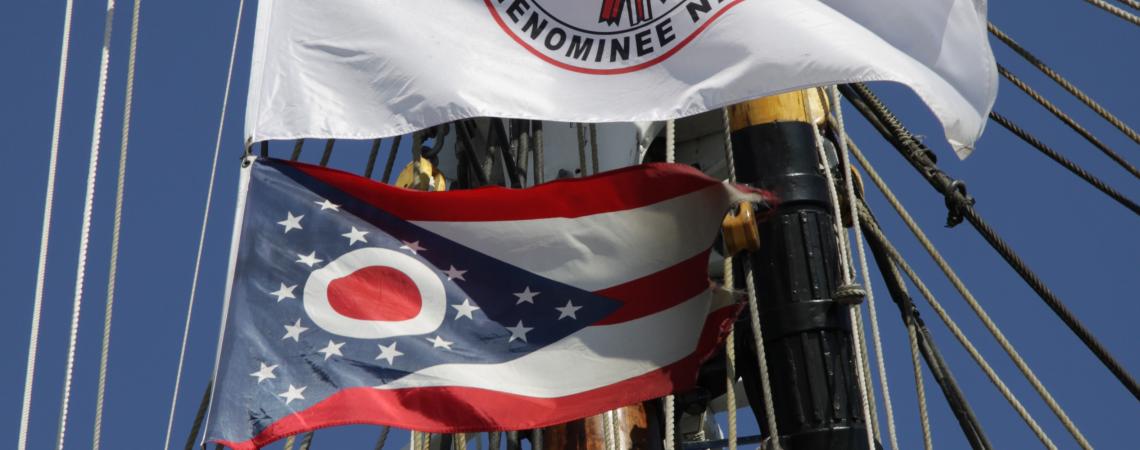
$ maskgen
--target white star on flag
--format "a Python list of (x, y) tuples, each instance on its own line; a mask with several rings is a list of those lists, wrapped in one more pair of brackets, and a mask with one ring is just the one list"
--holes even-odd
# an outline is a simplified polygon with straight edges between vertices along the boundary
[(340, 205), (333, 203), (326, 199), (322, 202), (315, 201), (314, 203), (320, 205), (322, 211), (325, 210), (330, 209), (335, 211), (339, 211)]
[(287, 298), (290, 299), (294, 299), (296, 298), (293, 291), (298, 285), (287, 286), (283, 283), (280, 283), (280, 288), (276, 291), (269, 294), (277, 297), (277, 302), (280, 302)]
[(391, 346), (385, 346), (381, 344), (377, 344), (381, 352), (375, 359), (378, 360), (383, 359), (387, 361), (391, 366), (394, 362), (394, 359), (399, 356), (403, 356), (405, 354), (395, 349), (398, 342), (392, 342)]
[(451, 346), (454, 342), (444, 340), (438, 335), (433, 338), (424, 338), (433, 344), (433, 348), (443, 348), (448, 350), (452, 350)]
[(447, 276), (448, 280), (456, 279), (466, 281), (463, 275), (468, 271), (464, 270), (459, 270), (453, 266), (449, 266), (450, 268), (449, 270), (442, 272)]
[(363, 237), (369, 232), (365, 231), (359, 230), (353, 226), (350, 232), (340, 235), (349, 239), (349, 245), (351, 246), (358, 242), (367, 243), (366, 239)]
[(327, 346), (317, 352), (324, 354), (324, 359), (327, 361), (330, 357), (335, 356), (339, 356), (344, 357), (340, 349), (345, 343), (343, 342), (339, 343), (335, 343), (331, 340), (329, 340)]
[(290, 231), (294, 229), (303, 229), (300, 222), (304, 215), (294, 216), (291, 212), (287, 212), (287, 219), (277, 222), (278, 224), (284, 226), (284, 233), (288, 233)]
[(260, 363), (260, 369), (256, 372), (250, 374), (250, 376), (257, 377), (259, 384), (267, 379), (275, 379), (276, 377), (273, 372), (279, 365), (267, 365), (264, 363)]
[(309, 267), (313, 267), (317, 264), (324, 261), (315, 257), (315, 251), (314, 251), (307, 255), (298, 254), (299, 259), (295, 262), (305, 264)]
[(305, 389), (307, 389), (307, 386), (302, 386), (299, 388), (295, 387), (290, 383), (288, 390), (283, 393), (277, 395), (280, 397), (285, 398), (286, 406), (294, 400), (302, 400), (305, 398), (302, 394)]
[(555, 309), (559, 311), (560, 313), (558, 320), (569, 317), (570, 318), (576, 320), (576, 311), (582, 308), (581, 306), (574, 306), (569, 299), (565, 307), (556, 307)]
[(523, 292), (513, 294), (518, 298), (516, 305), (524, 302), (534, 304), (534, 297), (540, 294), (540, 292), (531, 292), (528, 285)]
[(292, 338), (295, 342), (299, 342), (299, 338), (301, 333), (310, 329), (301, 325), (301, 319), (297, 319), (293, 325), (284, 325), (284, 328), (286, 328), (287, 332), (281, 340)]
[(471, 304), (469, 299), (464, 299), (463, 304), (454, 305), (450, 305), (457, 310), (457, 314), (454, 320), (457, 320), (462, 317), (466, 317), (470, 319), (474, 320), (472, 313), (476, 310), (479, 310), (480, 308)]
[(512, 333), (507, 343), (512, 342), (516, 339), (520, 339), (524, 342), (527, 342), (526, 334), (534, 328), (530, 327), (525, 327), (521, 319), (515, 327), (505, 327)]
[(418, 254), (418, 252), (427, 250), (424, 247), (420, 246), (419, 241), (410, 242), (406, 241), (402, 241), (404, 245), (401, 246), (400, 249), (407, 250), (414, 254)]

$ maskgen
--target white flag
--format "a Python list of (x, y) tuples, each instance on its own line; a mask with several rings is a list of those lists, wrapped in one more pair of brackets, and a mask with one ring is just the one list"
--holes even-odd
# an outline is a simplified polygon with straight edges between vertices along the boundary
[(259, 5), (246, 123), (248, 140), (312, 138), (375, 138), (399, 134), (462, 118), (486, 116), (578, 122), (648, 121), (687, 116), (732, 103), (801, 88), (858, 81), (887, 80), (909, 85), (927, 104), (943, 125), (949, 142), (964, 157), (980, 134), (996, 95), (996, 69), (986, 34), (986, 0), (264, 0)]

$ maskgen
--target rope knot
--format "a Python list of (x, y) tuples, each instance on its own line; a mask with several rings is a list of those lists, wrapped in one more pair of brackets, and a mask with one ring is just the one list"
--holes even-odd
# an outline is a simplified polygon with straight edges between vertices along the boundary
[(837, 288), (833, 295), (833, 299), (837, 302), (846, 305), (858, 305), (862, 303), (866, 293), (865, 289), (860, 284), (852, 282), (853, 283), (845, 284)]
[(944, 191), (945, 201), (948, 212), (946, 227), (952, 228), (961, 223), (964, 218), (964, 210), (974, 205), (975, 199), (968, 195), (966, 185), (962, 180), (953, 180)]

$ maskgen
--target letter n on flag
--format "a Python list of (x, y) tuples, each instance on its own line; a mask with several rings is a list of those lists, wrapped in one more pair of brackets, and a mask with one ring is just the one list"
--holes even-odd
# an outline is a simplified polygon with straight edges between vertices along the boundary
[(689, 388), (700, 363), (711, 354), (739, 309), (726, 295), (714, 295), (707, 277), (707, 259), (725, 211), (736, 201), (765, 201), (762, 193), (721, 183), (683, 165), (650, 164), (518, 190), (495, 188), (430, 193), (399, 189), (336, 170), (291, 162), (251, 159), (242, 175), (223, 324), (206, 440), (238, 449), (255, 449), (286, 436), (328, 426), (369, 423), (440, 433), (534, 428), (560, 423)]

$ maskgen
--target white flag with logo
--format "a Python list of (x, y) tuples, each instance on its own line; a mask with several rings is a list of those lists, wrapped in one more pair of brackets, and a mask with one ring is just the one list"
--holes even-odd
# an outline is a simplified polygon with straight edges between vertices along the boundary
[(944, 126), (948, 140), (963, 157), (980, 134), (996, 95), (996, 69), (986, 34), (986, 0), (299, 0), (261, 0), (259, 6), (246, 123), (248, 140), (311, 138), (374, 138), (394, 135), (461, 118), (487, 116), (579, 122), (647, 121), (687, 116), (732, 103), (806, 87), (859, 81), (890, 80), (910, 86), (927, 104)]

